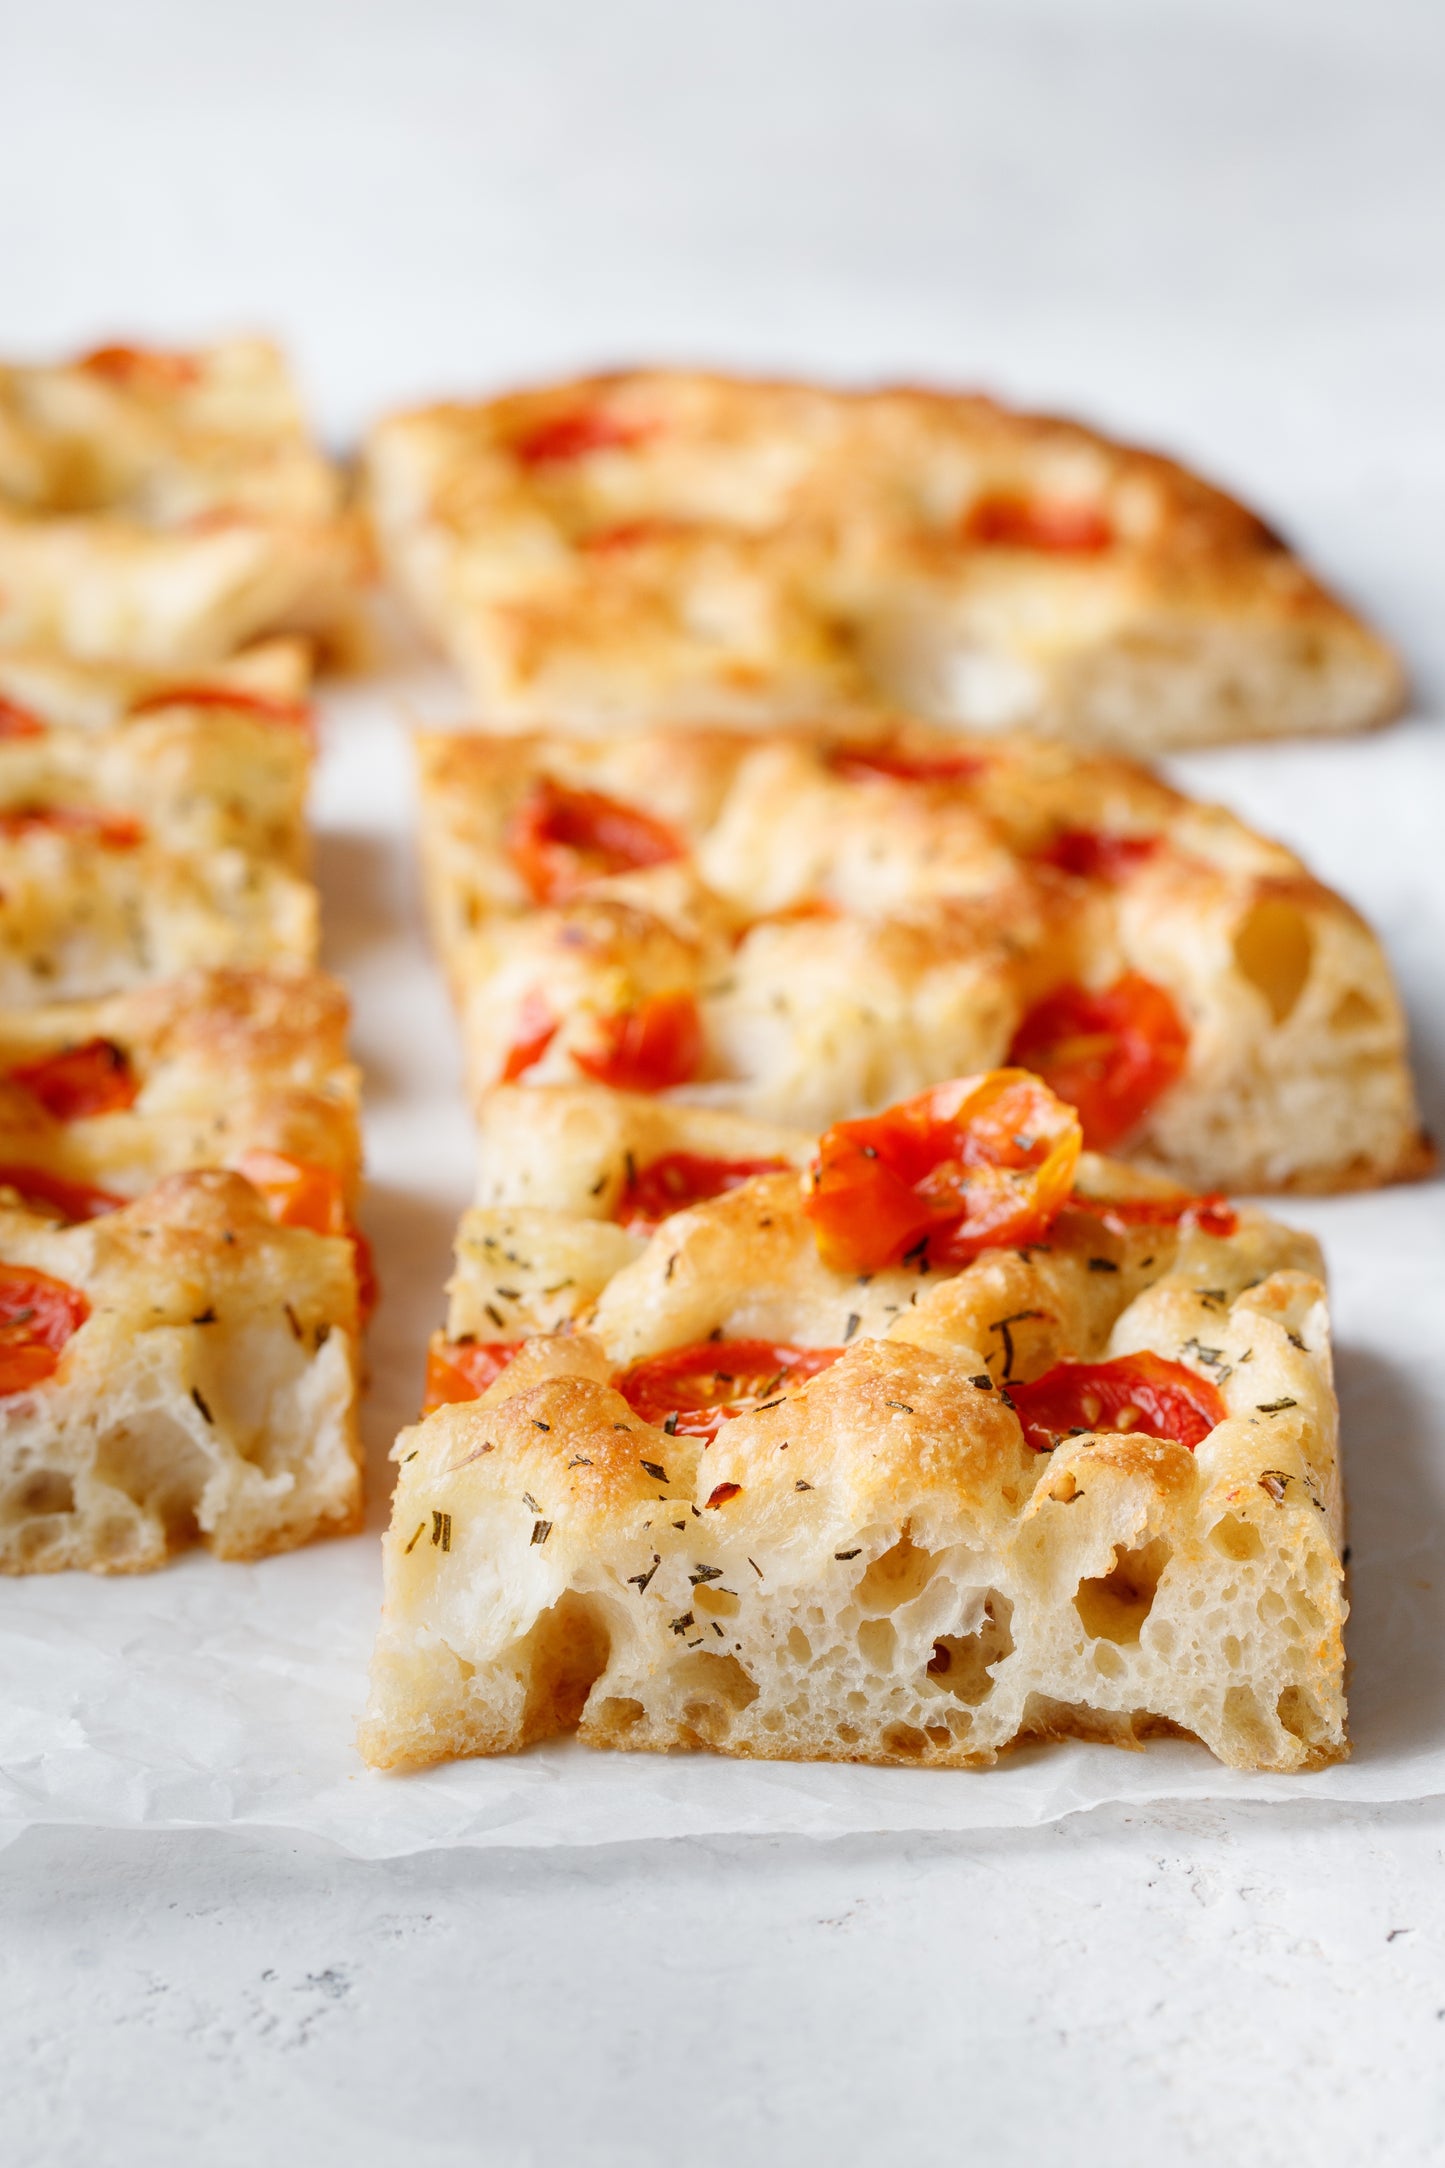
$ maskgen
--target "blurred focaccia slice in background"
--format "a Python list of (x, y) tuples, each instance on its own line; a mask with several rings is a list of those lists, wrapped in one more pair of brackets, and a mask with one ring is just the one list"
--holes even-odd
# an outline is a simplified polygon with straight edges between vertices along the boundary
[(159, 1566), (170, 1553), (198, 1540), (224, 1559), (252, 1559), (359, 1525), (362, 1468), (356, 1426), (357, 1292), (350, 1242), (277, 1223), (257, 1190), (234, 1173), (174, 1175), (135, 1203), (75, 1226), (0, 1201), (0, 1572), (23, 1573), (79, 1568), (118, 1573)]
[(386, 565), (465, 674), (487, 725), (592, 732), (667, 720), (764, 724), (830, 709), (898, 704), (971, 731), (1025, 726), (1082, 744), (1145, 754), (1176, 746), (1374, 725), (1399, 711), (1406, 690), (1399, 660), (1255, 516), (1181, 467), (1071, 423), (1016, 413), (986, 398), (906, 389), (865, 392), (644, 370), (395, 415), (373, 428), (368, 451), (369, 505)]
[[(1155, 1730), (1190, 1733), (1235, 1767), (1300, 1769), (1344, 1753), (1342, 1511), (1327, 1318), (1316, 1245), (1269, 1219), (1084, 1156), (1072, 1113), (1025, 1074), (964, 1079), (819, 1139), (811, 1170), (759, 1173), (666, 1216), (614, 1269), (568, 1332), (516, 1339), (401, 1439), (364, 1754), (381, 1767), (504, 1752), (574, 1728), (591, 1745), (940, 1765), (984, 1764), (1015, 1740), (1070, 1736), (1134, 1744)], [(542, 1094), (573, 1178), (616, 1181), (614, 1149)], [(533, 1206), (516, 1256), (554, 1220), (559, 1257), (586, 1216)]]
[(1081, 1111), (1088, 1145), (1118, 1152), (1200, 1189), (1334, 1190), (1416, 1175), (1431, 1163), (1416, 1111), (1402, 1010), (1379, 942), (1347, 903), (1317, 882), (1291, 852), (1130, 764), (1026, 738), (966, 739), (901, 720), (865, 742), (841, 727), (801, 726), (756, 737), (693, 730), (582, 741), (547, 735), (424, 734), (419, 740), (424, 867), (431, 917), (462, 1017), (468, 1072), (477, 1103), (498, 1083), (602, 1082), (811, 1128), (887, 1104), (943, 1078), (1011, 1059), (1042, 1074)]
[(280, 352), (265, 341), (238, 339), (185, 353), (109, 345), (69, 363), (0, 367), (0, 644), (56, 650), (75, 658), (161, 669), (208, 665), (263, 633), (288, 630), (326, 636), (344, 616), (359, 563), (358, 539), (343, 508), (340, 476), (307, 435), (296, 390)]

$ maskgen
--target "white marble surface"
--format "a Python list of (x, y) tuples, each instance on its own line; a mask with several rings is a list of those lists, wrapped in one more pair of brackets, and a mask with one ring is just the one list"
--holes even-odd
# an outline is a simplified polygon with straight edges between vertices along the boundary
[[(42, 350), (130, 330), (178, 335), (254, 321), (291, 339), (338, 442), (380, 401), (610, 358), (664, 354), (973, 380), (1093, 415), (1186, 452), (1250, 493), (1405, 641), (1430, 715), (1445, 685), (1441, 571), (1445, 23), (1436, 0), (995, 0), (712, 0), (492, 5), (66, 0), (5, 21), (0, 169), (0, 348)], [(1099, 1811), (1042, 1830), (812, 1843), (734, 1840), (351, 1861), (274, 1836), (37, 1832), (0, 1857), (0, 2159), (36, 2168), (211, 2162), (538, 2162), (1218, 2159), (1439, 2161), (1445, 2068), (1445, 1813), (1418, 1807), (1201, 1806)], [(1387, 924), (1418, 1016), (1427, 1099), (1445, 1127), (1439, 930), (1411, 909), (1445, 806), (1391, 804), (1365, 748), (1193, 761), (1190, 776), (1286, 833)], [(1361, 872), (1338, 857), (1351, 803), (1400, 841)], [(1442, 1531), (1423, 1487), (1419, 1571), (1437, 1575)], [(367, 876), (340, 851), (324, 867), (334, 892)]]

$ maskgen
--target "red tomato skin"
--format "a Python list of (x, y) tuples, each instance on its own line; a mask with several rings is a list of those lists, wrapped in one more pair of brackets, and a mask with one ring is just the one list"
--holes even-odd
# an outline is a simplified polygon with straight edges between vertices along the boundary
[[(1169, 1439), (1193, 1451), (1229, 1413), (1217, 1386), (1180, 1364), (1147, 1352), (1097, 1363), (1063, 1361), (1029, 1383), (1008, 1383), (1007, 1390), (1031, 1448), (1051, 1451), (1061, 1438), (1078, 1431), (1117, 1431)], [(1136, 1420), (1118, 1420), (1132, 1409)]]
[[(819, 1374), (845, 1353), (843, 1347), (801, 1348), (781, 1343), (708, 1340), (635, 1363), (616, 1380), (617, 1388), (643, 1421), (659, 1428), (670, 1427), (673, 1434), (711, 1441), (725, 1421), (780, 1396), (787, 1386)], [(729, 1389), (752, 1382), (758, 1390), (739, 1393)]]
[(932, 1264), (962, 1264), (991, 1246), (1020, 1246), (1041, 1239), (1069, 1197), (1080, 1145), (1078, 1118), (1034, 1077), (1014, 1068), (940, 1085), (875, 1117), (835, 1125), (820, 1140), (804, 1208), (824, 1262), (837, 1271), (874, 1271), (918, 1254)]
[(125, 1050), (109, 1039), (95, 1038), (34, 1062), (22, 1064), (9, 1071), (7, 1080), (27, 1091), (55, 1120), (66, 1122), (128, 1110), (138, 1098), (140, 1086)]
[(54, 1375), (66, 1344), (91, 1314), (89, 1302), (80, 1290), (32, 1268), (0, 1264), (0, 1395), (10, 1395), (44, 1382)]
[(544, 776), (517, 806), (508, 824), (506, 843), (509, 856), (534, 902), (549, 905), (567, 901), (595, 880), (676, 860), (685, 853), (681, 839), (670, 829), (640, 809), (595, 791), (572, 790)]
[(1105, 1151), (1132, 1132), (1183, 1071), (1188, 1057), (1189, 1032), (1169, 993), (1141, 975), (1131, 972), (1097, 994), (1071, 984), (1059, 988), (1039, 1002), (1022, 1020), (1010, 1049), (1010, 1061), (1035, 1072), (1059, 1098), (1078, 1108), (1086, 1147)]
[(523, 1344), (520, 1340), (492, 1342), (465, 1341), (449, 1342), (440, 1334), (434, 1335), (428, 1350), (423, 1414), (427, 1414), (444, 1405), (459, 1403), (479, 1398), (511, 1362)]
[(758, 1175), (786, 1171), (789, 1162), (780, 1159), (726, 1160), (678, 1152), (664, 1155), (629, 1176), (614, 1217), (631, 1232), (650, 1235), (661, 1222), (672, 1213), (724, 1194)]
[(1103, 513), (1088, 505), (1001, 494), (980, 499), (966, 513), (961, 530), (964, 541), (977, 545), (1028, 550), (1061, 555), (1097, 555), (1109, 549), (1115, 540), (1112, 524)]
[(647, 1093), (663, 1091), (692, 1081), (702, 1065), (704, 1038), (700, 1013), (692, 994), (681, 992), (654, 996), (631, 1008), (601, 1019), (597, 1045), (575, 1049), (572, 1058), (584, 1074), (615, 1089)]

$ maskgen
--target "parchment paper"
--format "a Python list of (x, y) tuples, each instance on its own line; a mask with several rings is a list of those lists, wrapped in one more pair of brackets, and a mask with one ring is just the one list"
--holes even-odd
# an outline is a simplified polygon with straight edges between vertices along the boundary
[[(440, 1319), (452, 1228), (472, 1186), (473, 1142), (460, 1091), (455, 1032), (420, 929), (405, 715), (455, 715), (459, 701), (439, 677), (412, 676), (331, 696), (316, 814), (330, 966), (350, 983), (368, 1092), (369, 1224), (383, 1279), (367, 1415), (373, 1497), (367, 1533), (246, 1568), (195, 1554), (156, 1574), (118, 1581), (72, 1575), (0, 1582), (0, 1844), (37, 1822), (146, 1827), (265, 1827), (309, 1833), (373, 1858), (451, 1844), (534, 1846), (729, 1833), (814, 1836), (1031, 1825), (1106, 1801), (1292, 1798), (1393, 1801), (1445, 1794), (1445, 1381), (1445, 1220), (1440, 1183), (1284, 1208), (1324, 1239), (1332, 1270), (1352, 1542), (1352, 1761), (1305, 1778), (1243, 1777), (1220, 1768), (1202, 1748), (1163, 1740), (1136, 1754), (1085, 1745), (1029, 1749), (984, 1772), (880, 1770), (590, 1753), (571, 1744), (399, 1778), (366, 1771), (351, 1744), (379, 1601), (378, 1531), (386, 1519), (387, 1445), (418, 1404), (425, 1334)], [(1412, 1007), (1427, 1114), (1439, 1131), (1445, 1058), (1445, 839), (1445, 735), (1419, 721), (1348, 744), (1200, 755), (1176, 765), (1185, 782), (1295, 844), (1383, 930)]]

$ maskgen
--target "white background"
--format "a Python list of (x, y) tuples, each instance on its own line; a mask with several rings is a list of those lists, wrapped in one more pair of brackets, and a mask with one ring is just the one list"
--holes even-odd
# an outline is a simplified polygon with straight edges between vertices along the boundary
[[(1398, 636), (1415, 667), (1422, 718), (1441, 708), (1445, 439), (1445, 17), (1436, 0), (996, 0), (772, 0), (514, 4), (0, 4), (0, 349), (41, 353), (107, 337), (273, 326), (292, 344), (327, 433), (341, 446), (378, 404), (607, 360), (669, 356), (968, 381), (1079, 412), (1184, 453), (1248, 494)], [(1186, 2160), (1435, 2162), (1445, 2157), (1445, 1814), (1429, 1802), (1390, 1808), (1292, 1805), (1100, 1810), (1034, 1832), (458, 1852), (366, 1863), (275, 1836), (37, 1832), (0, 1857), (0, 2158), (39, 2168), (176, 2163), (543, 2163)], [(1299, 844), (1384, 925), (1413, 1005), (1429, 1113), (1445, 1129), (1444, 928), (1425, 911), (1445, 847), (1445, 798), (1427, 721), (1366, 745), (1194, 759), (1188, 777)], [(1354, 1235), (1388, 1212), (1425, 1258), (1439, 1191), (1313, 1212), (1334, 1250), (1348, 1348)], [(1415, 1433), (1422, 1482), (1416, 1577), (1438, 1577), (1444, 1441)], [(444, 1231), (435, 1217), (436, 1275), (395, 1291), (379, 1350), (389, 1362), (434, 1310)], [(1344, 1376), (1357, 1439), (1383, 1391), (1408, 1427), (1411, 1396), (1360, 1347)], [(366, 1011), (364, 957), (355, 970), (384, 1158), (388, 1025)], [(336, 841), (322, 873), (354, 926), (370, 862)], [(1440, 1649), (1421, 1649), (1420, 1696), (1439, 1699)], [(410, 1209), (395, 1189), (377, 1199), (377, 1233)], [(1371, 1464), (1348, 1463), (1358, 1516)]]

